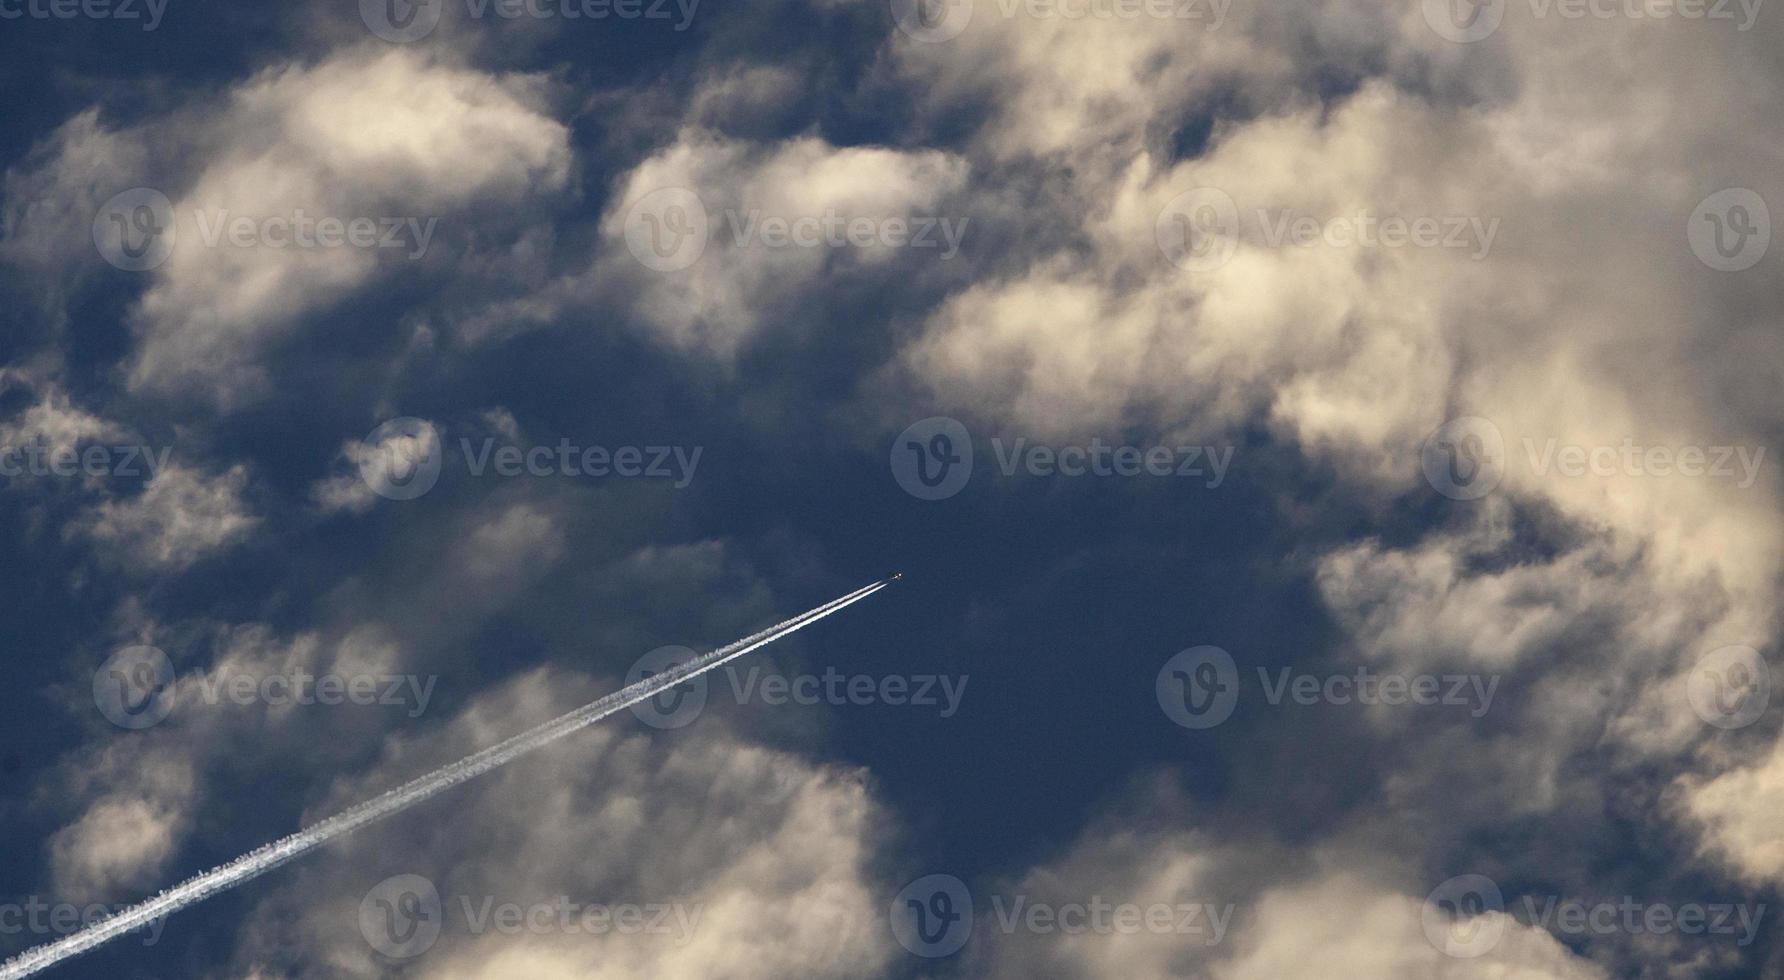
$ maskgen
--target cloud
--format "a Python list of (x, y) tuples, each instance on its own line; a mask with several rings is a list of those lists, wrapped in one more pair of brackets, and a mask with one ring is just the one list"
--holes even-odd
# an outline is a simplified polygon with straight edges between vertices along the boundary
[[(1501, 938), (1477, 958), (1453, 958), (1442, 953), (1424, 933), (1424, 899), (1395, 890), (1400, 858), (1346, 848), (1284, 848), (1254, 830), (1234, 839), (1192, 826), (1210, 816), (1185, 809), (1171, 782), (1155, 780), (1117, 799), (1058, 859), (1026, 871), (1019, 880), (995, 884), (995, 901), (981, 894), (979, 904), (991, 906), (974, 921), (972, 969), (980, 975), (1003, 977), (1042, 976), (1099, 980), (1127, 977), (1207, 977), (1213, 980), (1292, 980), (1330, 976), (1552, 980), (1601, 980), (1612, 974), (1573, 953), (1541, 928), (1522, 921), (1507, 921)], [(1018, 902), (1058, 909), (1100, 901), (1107, 906), (1170, 907), (1174, 915), (1154, 927), (1118, 928), (1114, 913), (1105, 913), (1103, 929), (1030, 929), (1020, 915), (1000, 918)]]
[[(1690, 108), (1713, 76), (1736, 88), (1734, 40), (1714, 32), (1645, 30), (1634, 20), (1592, 21), (1592, 43), (1694, 70), (1591, 76), (1562, 53), (1570, 25), (1510, 20), (1492, 46), (1438, 44), (1420, 14), (1357, 13), (1390, 28), (1373, 41), (1317, 8), (1293, 19), (1242, 11), (1217, 32), (1164, 32), (1144, 21), (1011, 17), (980, 3), (966, 32), (948, 43), (888, 42), (920, 105), (935, 119), (985, 114), (964, 152), (972, 175), (998, 181), (961, 192), (991, 209), (1014, 194), (1034, 202), (998, 266), (948, 297), (904, 345), (882, 397), (919, 397), (986, 428), (1060, 440), (1128, 432), (1237, 442), (1261, 430), (1276, 453), (1337, 479), (1333, 494), (1386, 528), (1404, 508), (1443, 502), (1419, 474), (1421, 444), (1450, 418), (1485, 416), (1504, 435), (1505, 475), (1495, 498), (1444, 514), (1404, 542), (1333, 540), (1315, 560), (1322, 597), (1344, 630), (1343, 656), (1401, 666), (1459, 665), (1506, 674), (1524, 736), (1453, 733), (1457, 745), (1537, 764), (1510, 770), (1482, 813), (1554, 797), (1561, 768), (1609, 745), (1618, 760), (1668, 764), (1710, 734), (1682, 696), (1684, 674), (1703, 651), (1732, 642), (1764, 647), (1774, 638), (1783, 527), (1775, 501), (1776, 469), (1759, 466), (1755, 483), (1623, 472), (1572, 478), (1543, 467), (1545, 447), (1759, 447), (1777, 428), (1779, 411), (1745, 395), (1757, 370), (1734, 350), (1773, 347), (1749, 326), (1784, 316), (1780, 303), (1717, 279), (1689, 250), (1684, 220), (1708, 190), (1774, 170), (1770, 123), (1744, 99), (1724, 115)], [(1210, 187), (1231, 202), (1215, 260), (1181, 267), (1173, 202)], [(1355, 231), (1390, 215), (1449, 219), (1468, 247), (1366, 245)], [(1716, 813), (1723, 847), (1761, 847), (1759, 806), (1748, 817), (1725, 786), (1697, 810)], [(1679, 134), (1715, 141), (1734, 155), (1707, 168)], [(1413, 754), (1393, 778), (1418, 786), (1429, 759)], [(1432, 798), (1430, 819), (1471, 823)], [(1693, 753), (1706, 768), (1732, 764), (1722, 753)], [(1299, 245), (1285, 230), (1299, 220), (1313, 229)], [(1644, 193), (1629, 192), (1630, 172), (1644, 173)], [(1325, 86), (1309, 70), (1352, 82)]]
[[(488, 74), (389, 46), (346, 48), (314, 65), (288, 64), (268, 69), (228, 91), (214, 106), (107, 132), (91, 113), (66, 124), (25, 166), (8, 175), (9, 187), (37, 196), (31, 205), (8, 214), (8, 255), (74, 256), (100, 210), (91, 182), (117, 173), (113, 193), (155, 178), (172, 204), (172, 248), (164, 263), (154, 268), (133, 317), (140, 340), (129, 372), (133, 389), (156, 392), (184, 391), (229, 404), (255, 395), (266, 380), (262, 358), (313, 314), (403, 268), (440, 270), (453, 262), (441, 252), (465, 248), (471, 237), (453, 224), (477, 223), (488, 236), (502, 219), (565, 190), (572, 161), (565, 126), (545, 114), (543, 86), (534, 76)], [(357, 219), (375, 224), (375, 244), (362, 234), (357, 245), (343, 228)], [(343, 225), (327, 236), (324, 220)], [(172, 160), (176, 148), (192, 166)], [(246, 220), (245, 238), (233, 227)]]
[[(747, 226), (763, 219), (884, 218), (931, 214), (966, 179), (963, 163), (937, 151), (906, 151), (874, 147), (836, 147), (806, 136), (769, 148), (718, 138), (694, 130), (629, 173), (602, 224), (610, 248), (597, 272), (625, 279), (636, 292), (634, 305), (650, 328), (672, 347), (729, 359), (762, 327), (766, 315), (807, 291), (831, 285), (857, 251), (860, 263), (889, 263), (892, 249), (874, 245), (834, 259), (829, 246), (772, 248), (753, 238), (739, 244)], [(690, 270), (662, 272), (648, 269), (626, 252), (626, 237), (637, 220), (632, 207), (662, 188), (685, 188), (697, 194), (712, 225), (713, 240)]]
[(127, 564), (145, 571), (179, 570), (245, 540), (261, 522), (242, 497), (249, 478), (245, 467), (239, 464), (220, 474), (208, 475), (180, 464), (168, 465), (134, 497), (104, 501), (91, 508), (79, 522), (70, 526), (70, 531), (109, 548)]
[[(421, 874), (435, 884), (445, 904), (445, 933), (437, 945), (408, 967), (422, 977), (452, 978), (728, 975), (741, 977), (852, 976), (875, 972), (888, 956), (879, 903), (867, 869), (876, 827), (883, 818), (860, 775), (749, 744), (703, 719), (700, 739), (648, 737), (624, 715), (458, 790), (445, 809), (426, 807), (345, 840), (331, 854), (277, 880), (243, 932), (236, 960), (283, 977), (380, 975), (382, 961), (357, 929), (359, 897), (389, 875)], [(586, 677), (543, 668), (481, 695), (443, 730), (393, 739), (376, 769), (337, 787), (316, 815), (556, 713), (599, 693)], [(680, 904), (694, 923), (692, 934), (566, 934), (553, 929), (510, 934), (471, 925), (484, 902), (528, 906), (560, 900), (575, 904)], [(291, 957), (293, 930), (307, 953)]]
[(90, 801), (77, 819), (57, 830), (47, 841), (56, 894), (64, 899), (112, 901), (153, 884), (165, 870), (191, 824), (198, 791), (193, 768), (177, 755), (158, 751), (142, 753), (112, 746), (85, 761), (87, 778), (104, 775), (107, 785), (103, 794)]

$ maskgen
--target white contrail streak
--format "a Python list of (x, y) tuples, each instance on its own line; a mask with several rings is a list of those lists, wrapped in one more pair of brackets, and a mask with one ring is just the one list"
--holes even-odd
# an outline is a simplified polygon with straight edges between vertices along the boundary
[(882, 589), (893, 580), (887, 578), (639, 682), (419, 778), (193, 878), (70, 936), (29, 950), (0, 965), (0, 980), (25, 978), (278, 867), (331, 840), (425, 800), (510, 761), (804, 627)]

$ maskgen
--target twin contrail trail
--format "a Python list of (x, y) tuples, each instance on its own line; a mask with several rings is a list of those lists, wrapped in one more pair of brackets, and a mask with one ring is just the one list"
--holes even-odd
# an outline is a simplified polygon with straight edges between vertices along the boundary
[(0, 980), (22, 979), (272, 870), (333, 839), (402, 810), (588, 726), (597, 721), (798, 630), (880, 590), (901, 576), (894, 575), (641, 681), (403, 785), (195, 877), (61, 940), (31, 949), (0, 965)]

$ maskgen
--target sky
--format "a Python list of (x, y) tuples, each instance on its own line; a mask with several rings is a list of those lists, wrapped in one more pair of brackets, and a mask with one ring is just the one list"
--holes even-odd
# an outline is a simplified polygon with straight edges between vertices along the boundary
[(1784, 16), (1761, 0), (423, 0), (0, 0), (0, 401), (0, 664), (0, 960), (638, 680), (897, 572), (893, 586), (736, 662), (43, 975), (47, 977), (488, 980), (683, 977), (1707, 980), (1784, 975), (1784, 761), (1778, 685), (1784, 294), (1769, 205), (1784, 206)]

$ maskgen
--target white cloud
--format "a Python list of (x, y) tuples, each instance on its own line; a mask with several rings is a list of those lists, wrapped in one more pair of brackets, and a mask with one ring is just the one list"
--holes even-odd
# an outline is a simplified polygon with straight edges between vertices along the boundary
[(210, 475), (176, 464), (167, 466), (134, 497), (102, 501), (69, 529), (112, 551), (126, 564), (152, 571), (180, 570), (200, 559), (243, 541), (262, 521), (250, 511), (241, 494), (249, 481), (246, 468), (239, 464), (222, 473)]
[[(8, 174), (8, 188), (32, 197), (6, 215), (7, 256), (96, 260), (90, 229), (100, 206), (113, 193), (156, 180), (173, 205), (174, 247), (165, 262), (153, 271), (133, 318), (140, 337), (129, 379), (137, 390), (186, 391), (227, 404), (252, 396), (265, 379), (261, 358), (306, 317), (406, 265), (416, 269), (467, 239), (452, 223), (475, 223), (487, 235), (536, 200), (553, 198), (566, 188), (571, 162), (567, 128), (545, 114), (543, 84), (536, 76), (494, 75), (432, 59), (419, 52), (382, 45), (346, 48), (315, 65), (289, 64), (267, 70), (232, 89), (207, 111), (184, 112), (110, 132), (90, 112), (69, 123), (23, 167)], [(294, 233), (282, 231), (234, 245), (225, 220), (372, 219), (378, 239), (401, 247), (274, 247)], [(175, 158), (201, 161), (191, 173)], [(386, 222), (400, 222), (392, 238)]]
[[(1744, 79), (1759, 71), (1731, 31), (1659, 30), (1630, 19), (1530, 22), (1519, 12), (1490, 44), (1463, 47), (1439, 40), (1417, 13), (1314, 9), (1283, 17), (1239, 9), (1219, 32), (1165, 30), (1147, 21), (1010, 18), (981, 3), (967, 32), (949, 43), (888, 42), (926, 110), (939, 116), (969, 106), (990, 114), (966, 155), (974, 174), (1038, 171), (1050, 179), (964, 191), (993, 210), (1013, 193), (1033, 201), (1021, 240), (987, 273), (931, 313), (897, 365), (908, 386), (983, 427), (1063, 439), (1140, 429), (1234, 440), (1254, 426), (1340, 479), (1339, 491), (1373, 514), (1437, 499), (1419, 475), (1420, 444), (1450, 417), (1484, 415), (1503, 431), (1508, 467), (1498, 495), (1412, 546), (1341, 545), (1319, 560), (1322, 594), (1351, 635), (1345, 654), (1409, 666), (1448, 663), (1502, 671), (1520, 683), (1519, 716), (1536, 722), (1489, 749), (1528, 764), (1498, 785), (1503, 808), (1551, 800), (1562, 761), (1607, 739), (1617, 757), (1663, 759), (1709, 734), (1680, 695), (1684, 670), (1709, 647), (1772, 642), (1784, 534), (1769, 464), (1752, 484), (1675, 476), (1563, 477), (1532, 464), (1530, 446), (1763, 446), (1781, 411), (1753, 392), (1776, 378), (1778, 299), (1741, 289), (1691, 256), (1684, 221), (1707, 191), (1776, 173), (1777, 129)], [(1286, 215), (1326, 223), (1363, 214), (1472, 219), (1470, 248), (1273, 244), (1265, 233)], [(1196, 187), (1217, 187), (1235, 201), (1242, 232), (1226, 263), (1189, 272), (1166, 261), (1156, 227), (1170, 200)], [(1766, 811), (1723, 788), (1714, 799), (1726, 846), (1755, 846), (1758, 865), (1774, 863), (1754, 834)], [(1628, 62), (1678, 69), (1594, 73), (1577, 59), (1582, 41)], [(1216, 115), (1206, 147), (1179, 157), (1179, 127)], [(1742, 93), (1715, 114), (1700, 111), (1709, 90)], [(1354, 71), (1361, 84), (1328, 95), (1325, 80)], [(1497, 221), (1490, 249), (1479, 230)]]
[[(454, 791), (454, 799), (411, 811), (341, 842), (302, 873), (280, 877), (246, 929), (236, 960), (279, 976), (377, 976), (383, 968), (357, 927), (360, 896), (391, 874), (422, 874), (435, 884), (447, 906), (445, 933), (437, 945), (408, 967), (420, 976), (442, 978), (681, 976), (856, 976), (875, 972), (888, 956), (880, 902), (867, 870), (875, 828), (883, 818), (859, 774), (818, 766), (790, 755), (741, 742), (712, 718), (701, 719), (698, 738), (651, 737), (624, 714)], [(481, 696), (443, 731), (393, 739), (377, 769), (338, 788), (317, 811), (335, 808), (561, 711), (598, 692), (585, 678), (543, 668)], [(552, 902), (561, 897), (575, 903), (681, 903), (695, 923), (692, 936), (473, 932), (463, 904)], [(301, 936), (308, 972), (288, 957), (293, 933)]]
[[(595, 276), (625, 294), (648, 326), (671, 346), (728, 360), (764, 325), (765, 315), (804, 292), (829, 284), (854, 262), (871, 265), (891, 262), (895, 250), (880, 244), (863, 247), (766, 247), (759, 237), (759, 222), (768, 219), (870, 219), (942, 217), (938, 209), (967, 179), (963, 162), (938, 151), (911, 151), (874, 147), (837, 147), (809, 136), (766, 147), (692, 128), (683, 130), (676, 143), (641, 163), (619, 182), (612, 206), (602, 220), (606, 248)], [(670, 187), (693, 191), (708, 216), (711, 240), (691, 268), (663, 271), (648, 268), (628, 252), (627, 235), (635, 205), (652, 192)]]

